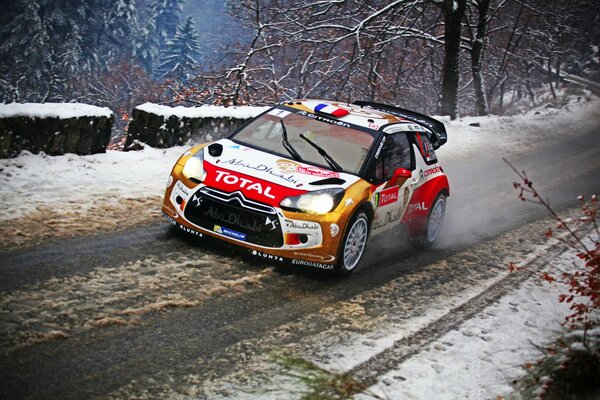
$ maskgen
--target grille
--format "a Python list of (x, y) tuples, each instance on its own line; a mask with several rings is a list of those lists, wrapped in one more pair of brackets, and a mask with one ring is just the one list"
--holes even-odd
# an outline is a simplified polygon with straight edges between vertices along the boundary
[[(213, 232), (216, 225), (245, 235), (245, 241), (251, 243), (267, 247), (281, 247), (283, 243), (283, 237), (280, 224), (275, 208), (245, 198), (241, 192), (226, 193), (210, 188), (204, 187), (195, 193), (187, 203), (184, 213), (185, 217), (193, 223)], [(231, 237), (235, 236), (225, 235)]]

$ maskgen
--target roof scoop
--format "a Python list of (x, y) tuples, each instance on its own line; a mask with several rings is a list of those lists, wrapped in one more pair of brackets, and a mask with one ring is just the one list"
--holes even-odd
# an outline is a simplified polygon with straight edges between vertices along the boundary
[(331, 178), (327, 178), (320, 180), (312, 182), (309, 184), (318, 186), (321, 185), (341, 185), (345, 183), (346, 183), (346, 181), (340, 178), (332, 177)]

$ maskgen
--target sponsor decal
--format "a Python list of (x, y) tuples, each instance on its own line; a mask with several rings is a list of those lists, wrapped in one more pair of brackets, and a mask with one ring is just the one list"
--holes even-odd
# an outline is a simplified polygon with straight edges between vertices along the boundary
[(420, 202), (416, 203), (413, 203), (409, 205), (407, 213), (409, 214), (418, 211), (428, 211), (428, 209), (425, 204), (425, 202)]
[(327, 123), (344, 127), (350, 128), (350, 124), (340, 121), (337, 120), (324, 117), (303, 111), (299, 111), (297, 114), (313, 119), (315, 119), (319, 121)]
[(262, 227), (261, 223), (254, 219), (251, 223), (242, 221), (239, 215), (232, 213), (225, 214), (215, 207), (212, 206), (205, 210), (204, 211), (204, 215), (228, 225), (241, 228), (255, 232), (260, 232)]
[(221, 164), (228, 164), (261, 172), (269, 174), (274, 177), (281, 179), (289, 183), (296, 185), (302, 185), (295, 177), (292, 173), (296, 171), (295, 167), (291, 172), (282, 171), (285, 173), (278, 172), (271, 167), (263, 164), (254, 165), (235, 158), (226, 161), (222, 161)]
[(177, 181), (176, 186), (177, 189), (187, 197), (189, 196), (189, 188), (184, 185), (181, 181)]
[(404, 206), (408, 203), (409, 197), (410, 192), (408, 187), (406, 187), (404, 188), (403, 199), (403, 204)]
[(162, 212), (163, 215), (171, 224), (176, 225), (177, 225), (177, 222), (166, 213), (164, 212)]
[(395, 186), (382, 191), (382, 192), (375, 194), (375, 202), (377, 207), (380, 207), (394, 203), (398, 201), (399, 186)]
[(163, 212), (165, 215), (170, 217), (171, 218), (178, 218), (179, 216), (177, 212), (168, 205), (167, 204), (163, 204), (163, 208), (170, 212), (172, 214), (170, 215), (169, 215)]
[(238, 188), (242, 189), (246, 189), (248, 191), (254, 191), (261, 195), (271, 199), (275, 199), (275, 196), (271, 194), (272, 187), (267, 185), (263, 186), (260, 182), (255, 182), (249, 179), (239, 177), (226, 171), (217, 170), (216, 173), (215, 181), (224, 183), (228, 185), (232, 185)]
[(423, 174), (424, 178), (426, 178), (432, 175), (435, 175), (442, 172), (440, 166), (436, 166), (436, 167), (426, 170)]
[(345, 202), (345, 206), (347, 207), (353, 204), (354, 203), (353, 199), (349, 198), (351, 199), (346, 199)]
[(335, 260), (335, 256), (331, 255), (322, 255), (309, 253), (299, 252), (294, 252), (293, 254), (297, 256), (308, 258), (310, 258), (321, 261), (322, 262), (332, 262)]
[(400, 210), (399, 210), (395, 212), (391, 211), (386, 212), (385, 216), (382, 218), (377, 218), (377, 216), (373, 222), (373, 230), (378, 229), (388, 225), (394, 222), (399, 220), (401, 216), (401, 214)]
[(275, 260), (273, 261), (283, 262), (284, 260), (282, 257), (275, 255), (262, 252), (255, 250), (250, 250), (251, 254), (254, 256), (262, 258), (269, 260)]
[(199, 237), (203, 237), (203, 234), (185, 226), (180, 224), (177, 224), (177, 226), (185, 232), (192, 234), (193, 234)]
[(334, 238), (339, 234), (340, 230), (339, 226), (337, 224), (333, 223), (330, 226), (330, 233), (332, 238)]
[(299, 173), (312, 176), (326, 178), (335, 177), (339, 177), (339, 173), (338, 173), (334, 171), (330, 171), (316, 167), (303, 167), (299, 166), (297, 170)]
[[(248, 148), (243, 146), (237, 145), (229, 145), (228, 148), (234, 149), (238, 150), (247, 151), (250, 149)], [(219, 162), (219, 160), (216, 161)]]
[(290, 174), (296, 173), (298, 168), (301, 165), (297, 163), (289, 160), (288, 160), (281, 159), (276, 162), (276, 167), (279, 171)]
[(324, 264), (317, 262), (303, 260), (293, 259), (292, 262), (293, 265), (307, 266), (326, 270), (332, 270), (335, 266), (331, 264)]
[(245, 241), (246, 237), (246, 234), (224, 227), (218, 225), (214, 225), (213, 231), (222, 235), (233, 238), (239, 240)]
[(318, 223), (312, 222), (302, 221), (286, 220), (286, 228), (290, 229), (309, 230), (319, 230), (320, 227)]
[(386, 137), (384, 136), (381, 141), (379, 146), (375, 154), (375, 159), (378, 159), (382, 150), (384, 144), (386, 140)]
[(375, 130), (379, 129), (379, 125), (373, 124), (374, 123), (369, 123), (368, 127)]
[(317, 167), (304, 167), (297, 163), (292, 161), (281, 159), (276, 162), (276, 167), (279, 171), (290, 174), (297, 173), (318, 177), (325, 178), (335, 177), (339, 177), (339, 173), (331, 171)]
[(421, 169), (419, 172), (419, 180), (423, 180), (425, 178), (424, 173), (425, 172)]

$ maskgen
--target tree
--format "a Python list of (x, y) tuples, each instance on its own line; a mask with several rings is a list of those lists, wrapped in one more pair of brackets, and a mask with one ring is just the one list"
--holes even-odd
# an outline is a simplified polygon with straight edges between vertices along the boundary
[(186, 81), (192, 76), (197, 64), (198, 49), (200, 48), (198, 35), (194, 25), (192, 17), (188, 17), (184, 24), (180, 25), (175, 36), (171, 42), (168, 42), (161, 58), (161, 63), (159, 67), (162, 77), (168, 77)]
[(180, 18), (182, 0), (159, 0), (152, 3), (150, 17), (153, 22), (154, 28), (159, 40), (159, 48), (164, 49), (166, 44), (170, 42), (175, 36), (178, 29)]
[(444, 3), (436, 3), (442, 8), (444, 16), (444, 62), (442, 72), (442, 85), (440, 103), (440, 110), (443, 115), (448, 115), (453, 119), (457, 118), (458, 114), (458, 88), (460, 72), (459, 68), (462, 20), (466, 9), (466, 0), (444, 0)]
[[(483, 63), (486, 44), (488, 39), (487, 34), (489, 19), (490, 0), (475, 0), (469, 4), (468, 11), (472, 17), (467, 20), (467, 31), (469, 35), (470, 41), (471, 70), (475, 95), (475, 105), (476, 115), (482, 116), (489, 114), (488, 105), (485, 88), (483, 72)], [(471, 19), (475, 19), (475, 13), (477, 16), (477, 22), (474, 30), (469, 22)]]

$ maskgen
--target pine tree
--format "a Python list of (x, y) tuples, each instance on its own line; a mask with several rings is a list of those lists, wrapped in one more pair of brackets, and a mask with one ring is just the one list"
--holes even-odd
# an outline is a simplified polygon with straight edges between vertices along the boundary
[(51, 63), (49, 38), (47, 25), (40, 16), (40, 4), (36, 2), (22, 4), (12, 9), (16, 14), (11, 18), (7, 17), (0, 33), (1, 42), (0, 47), (0, 84), (3, 100), (14, 101), (37, 101), (37, 91), (43, 89), (44, 82), (48, 80), (48, 68)]
[(200, 47), (198, 34), (195, 28), (192, 17), (188, 17), (185, 23), (179, 26), (176, 34), (173, 40), (166, 44), (166, 48), (162, 54), (159, 70), (162, 78), (173, 78), (185, 81), (191, 77), (196, 66)]
[(98, 50), (103, 54), (103, 60), (105, 64), (111, 64), (125, 57), (133, 55), (135, 44), (140, 33), (139, 25), (137, 17), (136, 4), (136, 0), (116, 0), (114, 1), (108, 1), (106, 10), (103, 14), (102, 23), (104, 36), (99, 38), (101, 46)]
[(151, 13), (155, 30), (159, 40), (159, 48), (163, 50), (166, 44), (170, 42), (175, 36), (178, 29), (182, 5), (183, 0), (158, 0), (153, 3), (151, 7)]

